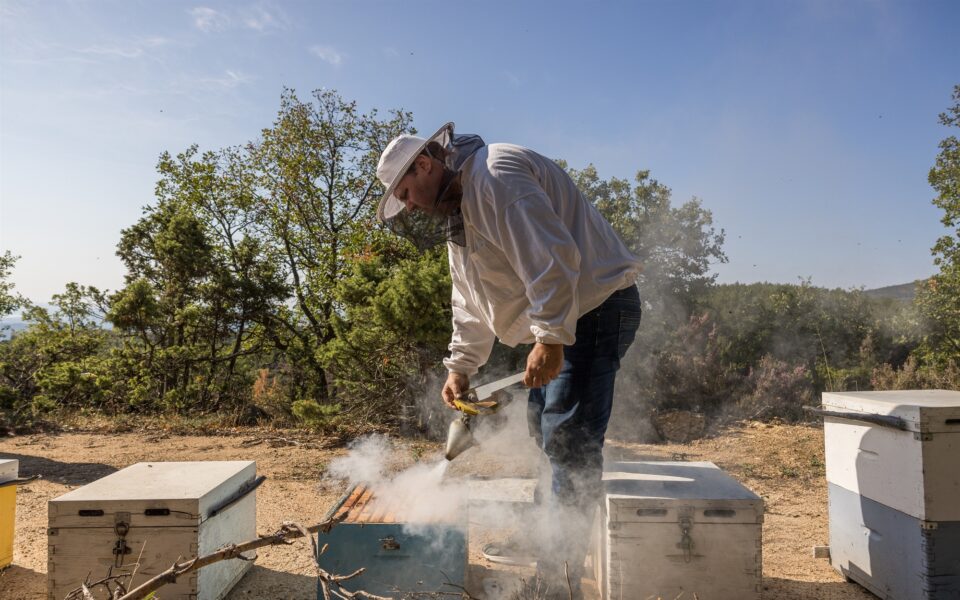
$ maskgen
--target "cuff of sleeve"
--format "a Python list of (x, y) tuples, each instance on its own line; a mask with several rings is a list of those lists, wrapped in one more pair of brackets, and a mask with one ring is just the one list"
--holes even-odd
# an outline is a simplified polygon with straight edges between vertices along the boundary
[(534, 325), (530, 328), (537, 343), (552, 344), (561, 344), (567, 346), (573, 345), (576, 339), (575, 335), (568, 332), (562, 329), (547, 329)]
[(465, 375), (471, 377), (478, 373), (478, 368), (474, 366), (466, 364), (452, 357), (448, 357), (443, 360), (443, 363), (449, 372), (452, 372)]

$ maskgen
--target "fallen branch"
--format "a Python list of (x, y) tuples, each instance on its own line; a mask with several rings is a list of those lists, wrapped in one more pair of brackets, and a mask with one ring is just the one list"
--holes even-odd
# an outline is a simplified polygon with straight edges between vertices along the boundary
[(349, 513), (345, 512), (308, 528), (295, 523), (284, 523), (277, 533), (239, 544), (230, 544), (208, 555), (198, 557), (183, 563), (177, 561), (168, 569), (115, 600), (142, 600), (166, 584), (176, 582), (178, 578), (188, 573), (221, 561), (230, 559), (253, 560), (242, 554), (246, 552), (268, 546), (289, 544), (292, 540), (303, 537), (310, 539), (319, 580), (326, 600), (336, 597), (346, 599), (391, 600), (363, 591), (351, 592), (341, 588), (341, 583), (361, 574), (364, 569), (360, 569), (349, 575), (333, 575), (322, 569), (316, 559), (317, 553), (312, 533), (327, 532), (347, 517)]
[(127, 578), (132, 577), (131, 573), (124, 572), (117, 575), (113, 575), (113, 567), (111, 567), (106, 577), (100, 580), (91, 582), (88, 575), (80, 587), (72, 591), (66, 596), (66, 600), (95, 600), (92, 591), (98, 587), (103, 586), (107, 591), (110, 597), (113, 598), (114, 594), (110, 587), (110, 583), (114, 583), (119, 589), (123, 589), (121, 581)]

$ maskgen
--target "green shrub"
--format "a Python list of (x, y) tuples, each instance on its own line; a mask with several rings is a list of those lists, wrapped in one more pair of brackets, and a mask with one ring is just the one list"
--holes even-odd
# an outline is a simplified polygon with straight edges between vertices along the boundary
[(303, 425), (312, 429), (324, 429), (333, 426), (338, 422), (342, 409), (340, 404), (320, 404), (311, 399), (302, 399), (294, 402), (291, 407), (293, 414)]

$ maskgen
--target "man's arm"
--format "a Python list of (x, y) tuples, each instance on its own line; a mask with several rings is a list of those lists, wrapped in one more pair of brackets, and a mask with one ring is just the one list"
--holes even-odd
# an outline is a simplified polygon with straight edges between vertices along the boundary
[(580, 274), (580, 253), (571, 235), (552, 207), (550, 200), (542, 190), (518, 199), (507, 207), (499, 223), (501, 246), (507, 259), (525, 285), (527, 297), (530, 303), (531, 332), (539, 343), (569, 345), (574, 344), (579, 307), (577, 288)]
[(454, 277), (451, 299), (453, 319), (453, 331), (449, 348), (452, 354), (443, 361), (449, 372), (447, 380), (441, 393), (444, 402), (451, 408), (455, 408), (453, 400), (469, 388), (469, 377), (476, 374), (478, 370), (488, 359), (496, 336), (476, 315), (477, 310), (460, 290), (455, 275)]
[(520, 198), (507, 207), (501, 222), (501, 241), (504, 253), (516, 272), (525, 283), (527, 296), (530, 303), (531, 332), (537, 340), (527, 359), (524, 384), (533, 388), (542, 387), (557, 377), (563, 367), (563, 346), (574, 344), (579, 307), (577, 289), (579, 277), (580, 255), (573, 238), (552, 207), (550, 200), (542, 190)]

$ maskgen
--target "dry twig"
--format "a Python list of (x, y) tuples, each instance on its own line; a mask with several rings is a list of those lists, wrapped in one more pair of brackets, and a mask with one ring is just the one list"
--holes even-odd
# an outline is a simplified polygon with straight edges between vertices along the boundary
[[(143, 600), (166, 584), (176, 582), (178, 578), (188, 573), (221, 561), (231, 559), (252, 560), (242, 554), (266, 546), (289, 544), (292, 540), (303, 537), (309, 538), (318, 575), (326, 600), (339, 599), (390, 600), (361, 590), (352, 592), (342, 588), (341, 583), (362, 574), (363, 568), (348, 575), (333, 575), (320, 568), (316, 558), (317, 554), (316, 543), (311, 533), (327, 532), (349, 515), (345, 513), (308, 528), (295, 523), (285, 523), (276, 533), (238, 544), (230, 544), (210, 554), (198, 557), (186, 562), (177, 561), (165, 571), (128, 592), (124, 591), (122, 595), (110, 594), (116, 600)], [(111, 581), (121, 589), (120, 578), (131, 576), (128, 574), (108, 577), (92, 584), (85, 582), (81, 587), (67, 596), (67, 600), (93, 600), (90, 588), (102, 585), (108, 589)]]

